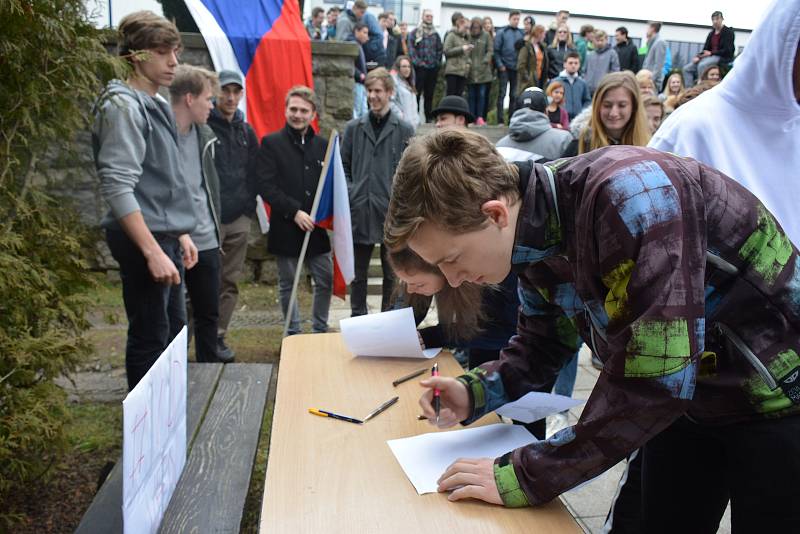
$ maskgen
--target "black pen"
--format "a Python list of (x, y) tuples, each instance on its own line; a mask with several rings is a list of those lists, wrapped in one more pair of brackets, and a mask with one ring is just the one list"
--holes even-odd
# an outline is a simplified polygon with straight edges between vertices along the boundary
[(394, 387), (398, 386), (398, 385), (414, 378), (423, 374), (427, 370), (423, 368), (424, 369), (417, 370), (394, 381), (392, 383)]
[(353, 423), (356, 424), (363, 424), (363, 421), (358, 419), (338, 414), (324, 410), (312, 408), (308, 410), (311, 414), (323, 417), (329, 417), (335, 419)]

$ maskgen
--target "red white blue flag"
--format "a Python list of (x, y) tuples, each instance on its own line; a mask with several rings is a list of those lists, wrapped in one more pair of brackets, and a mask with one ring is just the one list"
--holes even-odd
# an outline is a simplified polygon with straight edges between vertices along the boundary
[(186, 0), (186, 4), (200, 30), (207, 45), (216, 70), (231, 70), (240, 72), (245, 80), (245, 95), (240, 106), (259, 138), (283, 127), (285, 123), (284, 98), (290, 88), (295, 85), (304, 85), (313, 89), (310, 40), (302, 20), (297, 0)]
[(354, 257), (351, 219), (347, 184), (340, 153), (339, 137), (336, 132), (332, 132), (327, 151), (322, 173), (322, 178), (319, 183), (310, 216), (318, 226), (332, 231), (332, 240), (334, 271), (333, 294), (342, 299), (346, 297), (346, 286), (354, 279)]

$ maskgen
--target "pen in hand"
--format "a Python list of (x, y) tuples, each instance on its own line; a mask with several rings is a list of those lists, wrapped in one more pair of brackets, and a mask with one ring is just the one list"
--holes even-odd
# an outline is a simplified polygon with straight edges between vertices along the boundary
[[(433, 405), (435, 413), (435, 418), (437, 427), (439, 423), (441, 402), (440, 395), (440, 391), (438, 388), (434, 388), (433, 395)], [(431, 372), (433, 377), (438, 377), (439, 375), (438, 362), (434, 364)]]

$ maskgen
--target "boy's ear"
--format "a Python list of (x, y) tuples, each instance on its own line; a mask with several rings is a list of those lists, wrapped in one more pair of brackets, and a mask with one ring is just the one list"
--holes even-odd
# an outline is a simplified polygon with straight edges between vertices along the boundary
[(505, 201), (496, 199), (494, 200), (490, 200), (484, 203), (481, 207), (481, 211), (495, 224), (501, 228), (506, 227), (509, 223), (509, 211), (508, 206)]

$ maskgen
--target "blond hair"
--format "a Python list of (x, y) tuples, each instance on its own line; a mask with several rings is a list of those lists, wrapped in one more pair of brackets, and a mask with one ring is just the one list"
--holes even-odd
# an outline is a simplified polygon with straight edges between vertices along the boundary
[(133, 61), (131, 55), (139, 51), (166, 48), (181, 47), (181, 37), (176, 25), (163, 17), (157, 15), (150, 11), (144, 10), (127, 14), (118, 24), (118, 53), (129, 61)]
[(367, 75), (364, 81), (364, 85), (367, 89), (372, 83), (379, 82), (383, 82), (384, 88), (387, 92), (394, 91), (395, 87), (394, 81), (391, 75), (387, 69), (383, 67), (379, 67), (370, 71)]
[(646, 146), (650, 139), (649, 128), (645, 111), (642, 103), (642, 99), (636, 79), (630, 71), (622, 71), (610, 73), (604, 76), (598, 85), (592, 101), (591, 116), (589, 123), (584, 128), (579, 138), (579, 154), (610, 145), (611, 141), (602, 122), (600, 115), (603, 100), (608, 92), (619, 87), (626, 89), (631, 97), (632, 111), (630, 119), (624, 128), (619, 143), (623, 145)]
[(170, 97), (173, 103), (177, 102), (180, 98), (187, 94), (198, 96), (207, 88), (214, 94), (219, 93), (219, 79), (216, 73), (201, 67), (184, 64), (177, 66), (174, 79), (169, 88)]
[[(564, 23), (557, 25), (557, 31), (561, 29), (562, 27), (566, 28), (567, 32), (567, 47), (574, 48), (573, 38), (568, 25)], [(558, 48), (559, 41), (558, 41), (557, 37), (554, 37), (552, 43), (550, 44), (550, 48)]]
[(384, 228), (384, 243), (391, 249), (403, 248), (423, 222), (429, 221), (446, 230), (462, 233), (482, 228), (487, 224), (487, 218), (480, 208), (485, 202), (503, 197), (512, 203), (519, 199), (518, 185), (519, 179), (517, 167), (506, 162), (489, 141), (481, 135), (467, 130), (446, 128), (417, 139), (406, 149), (397, 168)]
[(285, 99), (285, 106), (288, 107), (289, 101), (292, 97), (298, 97), (312, 105), (315, 112), (317, 108), (317, 97), (314, 91), (308, 87), (303, 85), (296, 85), (291, 87), (287, 93)]

